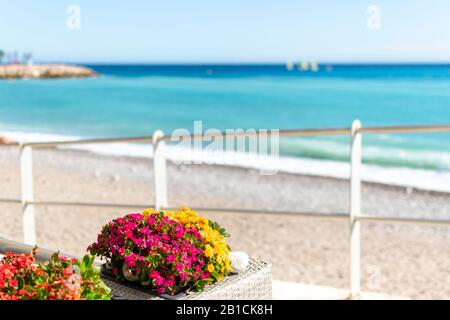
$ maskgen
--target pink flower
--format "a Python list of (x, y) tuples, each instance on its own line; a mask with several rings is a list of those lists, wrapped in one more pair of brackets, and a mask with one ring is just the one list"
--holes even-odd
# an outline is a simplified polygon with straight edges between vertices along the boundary
[(156, 291), (157, 293), (162, 294), (165, 292), (165, 288), (157, 288)]
[(181, 272), (179, 275), (181, 281), (186, 281), (188, 278), (188, 274), (185, 272)]
[(133, 238), (133, 231), (131, 230), (127, 230), (125, 233), (126, 237), (127, 237), (131, 239)]
[(210, 273), (208, 272), (206, 272), (201, 275), (201, 279), (206, 279), (210, 277)]
[(138, 246), (142, 246), (143, 242), (143, 241), (142, 239), (133, 237), (134, 238), (131, 238), (134, 244), (136, 244)]
[(125, 227), (126, 229), (130, 230), (134, 230), (136, 228), (136, 224), (134, 222), (130, 222), (126, 224)]
[(178, 238), (182, 238), (184, 235), (184, 231), (182, 227), (180, 226), (176, 226), (174, 229), (175, 233), (175, 237)]
[(178, 272), (181, 272), (184, 268), (183, 264), (181, 263), (176, 263), (176, 266), (175, 267)]
[(176, 255), (172, 254), (170, 254), (166, 257), (166, 261), (170, 263), (174, 262), (176, 259)]
[(118, 224), (123, 224), (125, 221), (125, 219), (123, 218), (118, 218), (114, 221)]
[(151, 279), (157, 279), (155, 278), (159, 277), (159, 272), (157, 271), (152, 271), (149, 276)]
[(192, 227), (191, 232), (194, 236), (198, 238), (199, 236), (200, 238), (200, 234), (198, 230), (193, 228)]
[(137, 264), (136, 263), (134, 255), (130, 255), (125, 257), (125, 263), (126, 263), (128, 267), (133, 267)]
[(169, 242), (170, 238), (168, 234), (167, 233), (163, 233), (161, 237), (162, 241), (167, 242)]
[(191, 266), (191, 262), (189, 258), (184, 258), (183, 261), (187, 268), (190, 268)]
[(163, 285), (165, 281), (164, 278), (160, 277), (158, 277), (155, 279), (155, 283), (157, 286), (161, 286)]
[(128, 217), (133, 220), (138, 221), (142, 220), (143, 217), (142, 214), (138, 213), (133, 213), (135, 214), (129, 214)]
[(147, 226), (145, 227), (143, 227), (141, 231), (143, 235), (148, 236), (149, 236), (151, 232), (149, 227)]
[(172, 279), (170, 279), (166, 281), (165, 285), (171, 287), (175, 286), (174, 285), (174, 280)]

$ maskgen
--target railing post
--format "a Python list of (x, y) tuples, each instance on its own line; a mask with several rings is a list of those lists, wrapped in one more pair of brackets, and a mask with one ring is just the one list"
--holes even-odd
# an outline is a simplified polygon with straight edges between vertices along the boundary
[(20, 147), (20, 162), (21, 184), (22, 217), (23, 223), (23, 240), (25, 244), (32, 245), (36, 244), (35, 215), (34, 210), (34, 205), (29, 203), (29, 202), (34, 200), (33, 189), (33, 172), (32, 151), (32, 147), (26, 145)]
[(361, 127), (361, 122), (358, 120), (354, 120), (352, 124), (351, 156), (350, 189), (350, 299), (358, 299), (360, 295), (360, 249), (361, 251), (360, 243), (361, 239), (360, 232), (360, 221), (357, 219), (361, 212), (361, 174), (362, 152), (362, 140), (361, 133), (358, 131)]
[(165, 154), (164, 155), (165, 143), (161, 139), (164, 135), (163, 131), (158, 130), (154, 132), (152, 139), (153, 143), (153, 159), (154, 175), (155, 197), (155, 206), (157, 210), (168, 207), (167, 194), (167, 180), (166, 176), (167, 172)]

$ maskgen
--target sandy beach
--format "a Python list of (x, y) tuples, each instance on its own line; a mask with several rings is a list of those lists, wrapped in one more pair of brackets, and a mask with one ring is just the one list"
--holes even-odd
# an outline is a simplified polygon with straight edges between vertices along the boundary
[[(329, 178), (278, 173), (272, 176), (264, 176), (253, 170), (211, 165), (179, 166), (168, 163), (169, 206), (213, 207), (308, 212), (318, 213), (318, 217), (298, 217), (283, 215), (267, 215), (201, 212), (228, 229), (231, 236), (230, 243), (233, 249), (248, 252), (251, 256), (273, 262), (273, 279), (346, 288), (348, 281), (348, 221), (319, 218), (321, 214), (348, 211), (349, 195), (347, 181)], [(416, 298), (450, 298), (450, 249), (450, 234), (443, 228), (364, 223), (362, 229), (362, 290)], [(153, 182), (152, 161), (148, 159), (103, 156), (81, 151), (67, 150), (36, 150), (34, 156), (35, 198), (41, 200), (125, 203), (140, 205), (153, 205)], [(40, 206), (36, 208), (38, 242), (40, 246), (79, 255), (83, 254), (86, 248), (95, 238), (102, 225), (111, 219), (139, 209)], [(450, 218), (450, 194), (441, 193), (369, 183), (365, 183), (363, 189), (363, 212), (367, 214), (395, 216)], [(0, 148), (0, 182), (1, 198), (20, 198), (20, 185), (18, 151), (15, 147)], [(0, 236), (22, 241), (20, 205), (2, 203), (0, 207)]]

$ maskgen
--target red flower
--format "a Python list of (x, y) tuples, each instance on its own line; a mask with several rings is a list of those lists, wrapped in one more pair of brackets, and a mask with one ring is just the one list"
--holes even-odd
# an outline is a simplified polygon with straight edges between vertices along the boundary
[(9, 285), (13, 287), (17, 287), (18, 285), (18, 281), (16, 279), (12, 279), (9, 281)]
[(70, 277), (73, 273), (73, 269), (71, 268), (66, 268), (68, 269), (64, 269), (63, 272), (63, 273), (66, 278)]
[[(74, 273), (72, 259), (61, 258), (58, 255), (52, 256), (52, 263), (36, 264), (32, 254), (21, 254), (7, 253), (4, 258), (0, 260), (0, 300), (54, 299), (82, 299), (82, 285), (84, 285), (84, 279), (79, 275)], [(86, 285), (90, 285), (89, 290), (94, 289), (95, 283), (91, 281), (91, 278), (86, 277)]]

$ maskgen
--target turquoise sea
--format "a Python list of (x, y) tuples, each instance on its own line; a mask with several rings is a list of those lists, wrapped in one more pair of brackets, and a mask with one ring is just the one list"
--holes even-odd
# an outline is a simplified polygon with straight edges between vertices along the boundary
[[(193, 129), (193, 120), (203, 120), (203, 128), (234, 129), (264, 128), (274, 129), (348, 127), (356, 117), (366, 126), (429, 124), (450, 124), (450, 65), (355, 65), (330, 64), (319, 66), (318, 72), (291, 70), (282, 65), (87, 65), (100, 73), (100, 77), (85, 79), (0, 81), (0, 132), (11, 134), (49, 134), (53, 136), (108, 137), (147, 135), (159, 128), (168, 133), (177, 128)], [(385, 135), (364, 136), (364, 163), (391, 168), (415, 168), (447, 173), (450, 169), (450, 134)], [(280, 151), (283, 156), (305, 159), (343, 161), (348, 159), (348, 137), (336, 137), (282, 138)]]

